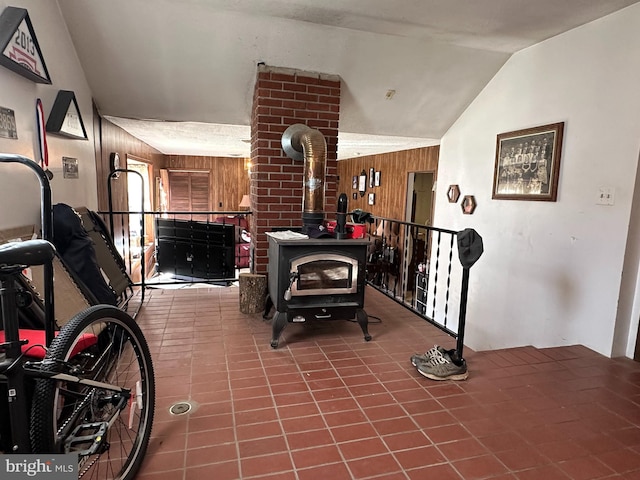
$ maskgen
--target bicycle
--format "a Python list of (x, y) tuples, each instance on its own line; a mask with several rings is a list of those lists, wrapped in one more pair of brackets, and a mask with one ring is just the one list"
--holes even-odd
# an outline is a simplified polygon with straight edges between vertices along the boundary
[[(0, 296), (5, 337), (0, 346), (0, 383), (6, 383), (7, 413), (0, 420), (0, 425), (10, 425), (8, 438), (0, 438), (0, 450), (5, 453), (78, 454), (78, 478), (115, 479), (127, 480), (134, 477), (142, 464), (150, 438), (155, 406), (155, 381), (149, 348), (140, 328), (128, 314), (112, 305), (97, 305), (80, 312), (61, 328), (46, 349), (45, 331), (19, 330), (19, 309), (29, 305), (33, 299), (29, 291), (17, 287), (21, 272), (26, 266), (45, 265), (51, 262), (55, 254), (55, 247), (47, 240), (29, 240), (0, 246)], [(49, 326), (56, 321), (44, 312), (45, 321)], [(31, 341), (24, 338), (29, 333)]]

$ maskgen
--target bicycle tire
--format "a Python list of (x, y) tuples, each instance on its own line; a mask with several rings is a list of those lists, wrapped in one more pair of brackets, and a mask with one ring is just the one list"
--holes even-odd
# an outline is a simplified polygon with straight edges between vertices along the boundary
[[(96, 305), (81, 312), (65, 325), (51, 344), (42, 366), (43, 371), (60, 373), (61, 364), (73, 368), (64, 372), (82, 378), (111, 384), (131, 389), (131, 397), (127, 398), (99, 388), (49, 379), (37, 379), (32, 406), (30, 432), (33, 453), (80, 453), (78, 470), (79, 478), (130, 480), (136, 475), (144, 459), (150, 438), (155, 406), (155, 383), (150, 351), (140, 328), (130, 316), (118, 308), (106, 305)], [(73, 442), (82, 436), (74, 429), (85, 430), (88, 425), (103, 425), (107, 433), (94, 435), (94, 443), (100, 446), (97, 452), (89, 452), (87, 443), (78, 445)], [(87, 342), (87, 337), (96, 343), (78, 353), (78, 342)]]

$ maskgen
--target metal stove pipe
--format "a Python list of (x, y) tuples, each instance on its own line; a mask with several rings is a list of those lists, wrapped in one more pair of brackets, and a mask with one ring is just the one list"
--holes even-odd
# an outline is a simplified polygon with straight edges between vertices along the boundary
[(325, 188), (326, 142), (322, 133), (303, 124), (294, 124), (287, 128), (283, 134), (281, 143), (285, 154), (291, 158), (299, 161), (304, 160), (303, 214), (302, 214), (303, 226), (323, 224), (324, 218)]

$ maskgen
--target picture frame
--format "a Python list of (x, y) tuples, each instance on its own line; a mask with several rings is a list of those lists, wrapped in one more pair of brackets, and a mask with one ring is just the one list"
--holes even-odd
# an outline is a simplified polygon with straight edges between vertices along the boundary
[(367, 178), (366, 171), (363, 169), (360, 174), (358, 178), (358, 192), (361, 197), (365, 196), (367, 182)]
[(359, 199), (358, 198), (358, 193), (354, 192), (352, 195), (352, 199), (355, 200)]
[(375, 193), (369, 193), (368, 198), (368, 205), (375, 205)]
[(557, 201), (557, 197), (564, 126), (563, 122), (504, 133), (497, 135), (493, 185), (492, 198), (510, 200)]
[(459, 185), (455, 184), (451, 184), (448, 189), (447, 194), (447, 196), (449, 203), (456, 203), (458, 200), (460, 196), (460, 190)]
[(477, 206), (477, 204), (474, 195), (465, 195), (462, 200), (461, 205), (462, 213), (465, 214), (469, 215), (473, 214)]
[(352, 189), (357, 189), (358, 187), (358, 176), (356, 175), (355, 174), (352, 178)]
[(63, 178), (68, 179), (78, 179), (79, 177), (78, 166), (78, 162), (77, 158), (66, 157), (62, 157), (63, 169)]
[(376, 171), (375, 174), (375, 178), (374, 185), (375, 187), (379, 187), (381, 184), (381, 173), (380, 171)]
[(73, 91), (64, 90), (60, 90), (56, 97), (46, 124), (46, 132), (74, 139), (88, 140), (86, 131), (75, 95)]
[(373, 188), (375, 184), (375, 170), (372, 166), (369, 170), (369, 188)]
[(52, 84), (43, 54), (38, 42), (32, 22), (26, 9), (10, 6), (5, 8), (0, 17), (0, 24), (2, 28), (0, 32), (0, 64), (18, 74), (36, 83)]

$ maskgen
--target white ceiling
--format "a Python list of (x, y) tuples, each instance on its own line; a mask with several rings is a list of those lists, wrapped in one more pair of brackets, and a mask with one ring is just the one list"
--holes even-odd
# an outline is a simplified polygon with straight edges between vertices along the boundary
[[(505, 62), (512, 53), (640, 1), (637, 0), (318, 0), (58, 0), (98, 108), (107, 118), (165, 154), (250, 156), (250, 114), (257, 64), (339, 75), (343, 80), (337, 157), (344, 158), (434, 145)], [(391, 100), (386, 98), (388, 90), (396, 90)]]

